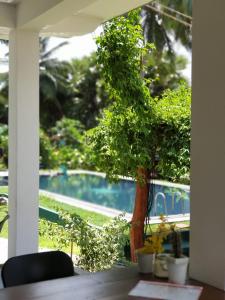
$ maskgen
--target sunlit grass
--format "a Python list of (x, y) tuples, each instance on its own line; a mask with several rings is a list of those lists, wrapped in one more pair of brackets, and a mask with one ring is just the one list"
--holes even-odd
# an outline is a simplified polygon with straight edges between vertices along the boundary
[(98, 226), (102, 226), (103, 225), (111, 220), (111, 218), (98, 213), (89, 211), (76, 207), (56, 201), (52, 198), (48, 197), (49, 196), (40, 195), (39, 201), (40, 205), (40, 206), (53, 210), (58, 211), (62, 210), (72, 214), (76, 213), (76, 214), (80, 215), (81, 218), (88, 221), (90, 223)]
[[(40, 194), (39, 199), (40, 206), (45, 207), (45, 208), (57, 211), (65, 211), (71, 214), (75, 213), (79, 215), (90, 223), (99, 226), (101, 226), (106, 223), (110, 221), (111, 218), (108, 217), (94, 212), (89, 211), (66, 204), (55, 201), (54, 199)], [(39, 247), (49, 249), (53, 249), (56, 247), (51, 239), (46, 239), (46, 237), (39, 236)], [(8, 222), (6, 222), (0, 235), (0, 237), (8, 238)], [(0, 220), (6, 215), (8, 210), (7, 206), (3, 205), (1, 206), (0, 207)], [(8, 187), (4, 186), (5, 187), (0, 187), (0, 193), (7, 193), (8, 191)], [(73, 249), (74, 254), (75, 253), (79, 253), (79, 249), (74, 244)], [(69, 246), (68, 248), (61, 249), (69, 253), (70, 253), (71, 249)], [(44, 226), (43, 224), (40, 226)]]

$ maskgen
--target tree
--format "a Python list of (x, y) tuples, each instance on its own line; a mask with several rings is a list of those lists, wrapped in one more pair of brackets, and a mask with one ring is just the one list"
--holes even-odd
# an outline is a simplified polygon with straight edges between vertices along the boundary
[(190, 139), (191, 117), (191, 89), (186, 86), (186, 84), (181, 84), (179, 88), (172, 90), (166, 90), (160, 99), (155, 98), (155, 123), (151, 130), (155, 133), (155, 156), (158, 160), (156, 170), (158, 177), (159, 178), (170, 181), (188, 184), (190, 183), (189, 173), (190, 169)]
[(152, 97), (162, 96), (163, 92), (167, 89), (174, 89), (178, 88), (181, 82), (186, 80), (180, 72), (185, 69), (186, 63), (187, 61), (185, 57), (181, 56), (174, 56), (172, 62), (170, 55), (165, 51), (161, 54), (157, 54), (158, 51), (155, 49), (153, 53), (147, 57), (146, 61), (147, 67), (145, 78), (150, 80), (150, 86), (149, 84), (150, 92)]
[(192, 0), (162, 0), (158, 1), (152, 1), (143, 7), (142, 11), (144, 35), (147, 42), (154, 43), (156, 50), (151, 57), (146, 77), (153, 79), (150, 86), (151, 94), (154, 96), (161, 96), (164, 90), (168, 88), (177, 88), (181, 79), (184, 80), (181, 71), (186, 67), (186, 60), (181, 56), (177, 56), (174, 45), (179, 41), (186, 49), (191, 50), (191, 26), (192, 4)]
[[(50, 127), (55, 125), (56, 121), (60, 119), (65, 115), (66, 115), (71, 106), (75, 93), (74, 84), (71, 80), (72, 66), (67, 62), (62, 62), (55, 59), (51, 58), (51, 55), (60, 48), (67, 44), (67, 42), (61, 42), (58, 46), (48, 49), (48, 43), (49, 39), (45, 38), (40, 38), (40, 63), (39, 61), (40, 68), (40, 119), (41, 127), (46, 129)], [(8, 85), (8, 73), (4, 74), (0, 74), (0, 92), (1, 90), (0, 99), (0, 121), (6, 123), (7, 123)]]
[(192, 0), (162, 0), (158, 1), (152, 1), (147, 5), (143, 6), (142, 15), (144, 16), (144, 20), (143, 25), (145, 37), (148, 42), (154, 43), (157, 50), (162, 53), (165, 49), (172, 54), (174, 52), (173, 45), (173, 40), (181, 42), (189, 51), (191, 48), (191, 37), (192, 39), (191, 30), (192, 2)]
[(43, 129), (40, 129), (40, 168), (43, 169), (53, 169), (56, 167), (58, 167), (58, 163), (57, 158), (55, 154), (54, 148), (52, 144), (51, 143), (49, 136), (45, 133)]
[[(170, 93), (162, 99), (155, 99), (151, 98), (148, 86), (149, 82), (144, 79), (143, 75), (146, 69), (143, 63), (143, 58), (152, 47), (145, 45), (142, 29), (139, 23), (139, 12), (133, 11), (126, 17), (119, 17), (105, 24), (102, 35), (98, 38), (97, 43), (98, 46), (97, 55), (98, 64), (102, 65), (102, 73), (106, 82), (109, 96), (113, 102), (109, 108), (104, 110), (104, 114), (97, 127), (90, 131), (89, 136), (89, 142), (92, 152), (96, 154), (93, 158), (98, 168), (105, 171), (108, 177), (112, 180), (117, 180), (119, 175), (133, 177), (136, 181), (136, 189), (135, 204), (131, 226), (131, 255), (133, 260), (135, 260), (134, 250), (143, 246), (143, 242), (144, 222), (146, 217), (147, 211), (149, 191), (149, 182), (153, 170), (158, 168), (159, 172), (167, 163), (167, 171), (178, 162), (172, 158), (178, 154), (181, 147), (179, 139), (173, 140), (174, 134), (179, 136), (179, 124), (183, 117), (178, 114), (177, 102)], [(181, 146), (188, 151), (189, 147), (188, 141), (184, 137), (185, 144)], [(173, 108), (176, 109), (176, 122), (173, 117)], [(188, 101), (185, 96), (184, 100), (180, 105), (184, 105)], [(168, 103), (164, 112), (162, 103)], [(180, 161), (178, 158), (180, 165), (188, 162)], [(182, 89), (187, 90), (182, 86), (180, 94), (182, 94)], [(171, 158), (170, 162), (167, 161), (167, 157)], [(161, 148), (166, 145), (168, 149)], [(188, 116), (187, 112), (184, 117)]]
[(51, 58), (51, 56), (59, 47), (63, 47), (66, 43), (62, 43), (53, 49), (47, 50), (48, 40), (42, 38), (40, 45), (41, 49), (40, 72), (40, 117), (42, 126), (46, 129), (55, 125), (57, 121), (64, 117), (78, 120), (88, 129), (97, 125), (97, 118), (100, 114), (102, 110), (107, 104), (107, 96), (104, 90), (104, 82), (100, 79), (99, 72), (99, 68), (96, 64), (96, 56), (94, 53), (89, 57), (85, 57), (81, 59), (75, 59), (70, 62), (60, 61)]
[(52, 146), (54, 147), (54, 154), (57, 158), (57, 166), (63, 166), (70, 169), (75, 169), (79, 167), (81, 168), (84, 163), (85, 166), (85, 155), (84, 134), (83, 136), (84, 129), (81, 123), (77, 120), (66, 118), (62, 118), (61, 120), (57, 121), (55, 126), (48, 131), (51, 137)]
[(70, 63), (65, 61), (59, 61), (56, 59), (51, 58), (51, 55), (60, 48), (67, 44), (67, 42), (62, 42), (57, 46), (49, 50), (47, 46), (49, 39), (43, 38), (45, 39), (40, 39), (40, 123), (43, 128), (47, 129), (55, 125), (55, 123), (66, 115), (71, 108), (75, 93), (74, 85), (71, 79), (72, 68)]
[(75, 59), (71, 62), (73, 69), (73, 81), (76, 89), (74, 101), (74, 107), (69, 113), (68, 117), (72, 118), (79, 119), (86, 129), (94, 128), (97, 124), (97, 119), (100, 115), (102, 111), (108, 104), (108, 98), (104, 88), (104, 81), (100, 77), (100, 67), (96, 63), (96, 54), (92, 52), (92, 55), (81, 59)]

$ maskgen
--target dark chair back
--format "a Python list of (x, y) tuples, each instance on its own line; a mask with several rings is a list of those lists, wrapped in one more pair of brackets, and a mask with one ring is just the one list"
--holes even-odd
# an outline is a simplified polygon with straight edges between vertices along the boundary
[(44, 252), (24, 255), (13, 257), (7, 260), (4, 264), (1, 271), (2, 279), (4, 287), (8, 287), (18, 285), (59, 278), (75, 275), (73, 265), (71, 258), (65, 253), (60, 251), (50, 251), (48, 252)]

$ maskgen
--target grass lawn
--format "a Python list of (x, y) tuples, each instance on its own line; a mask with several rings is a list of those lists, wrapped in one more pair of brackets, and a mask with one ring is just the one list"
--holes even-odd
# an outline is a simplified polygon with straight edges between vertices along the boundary
[[(75, 213), (85, 220), (94, 225), (101, 226), (112, 219), (99, 213), (92, 212), (63, 203), (61, 203), (47, 196), (40, 194), (39, 198), (39, 202), (40, 206), (53, 210), (58, 211), (65, 211), (71, 214)], [(47, 239), (39, 235), (39, 246), (42, 248), (49, 248), (55, 249), (54, 244), (51, 239)], [(8, 222), (4, 226), (2, 231), (0, 235), (2, 237), (8, 237)], [(0, 220), (7, 212), (7, 206), (0, 206)], [(0, 193), (8, 193), (8, 187), (0, 187)], [(157, 229), (158, 225), (154, 224), (150, 226), (153, 233)], [(79, 253), (79, 249), (74, 245), (74, 252), (75, 254)], [(70, 253), (70, 247), (63, 249), (65, 252)], [(45, 231), (44, 225), (45, 224), (41, 223), (42, 228), (40, 230)], [(189, 222), (185, 221), (179, 223), (185, 223), (189, 227)], [(147, 232), (150, 233), (148, 228)], [(129, 232), (126, 233), (129, 234)]]
[[(53, 210), (58, 211), (62, 210), (67, 212), (71, 214), (75, 213), (79, 215), (90, 223), (99, 226), (101, 226), (111, 220), (112, 219), (108, 217), (98, 213), (92, 212), (66, 204), (55, 201), (54, 199), (40, 194), (39, 198), (39, 202), (40, 206)], [(40, 236), (39, 239), (39, 246), (42, 248), (54, 248), (54, 243), (49, 239), (44, 238)], [(7, 238), (8, 236), (8, 223), (6, 223), (3, 228), (2, 233), (1, 231), (0, 237), (4, 237)], [(0, 220), (4, 217), (7, 212), (7, 207), (5, 206), (0, 206)], [(8, 187), (0, 187), (0, 193), (7, 193), (8, 191)], [(75, 245), (74, 250), (77, 254), (78, 250)], [(65, 250), (63, 251), (70, 252), (70, 248), (66, 249), (62, 249)], [(42, 223), (41, 226), (45, 226)]]
[(41, 206), (52, 210), (59, 211), (61, 210), (69, 212), (71, 214), (75, 213), (79, 215), (82, 219), (86, 220), (90, 223), (98, 226), (102, 226), (103, 225), (111, 220), (111, 218), (98, 213), (89, 211), (79, 208), (66, 204), (55, 201), (54, 199), (47, 196), (41, 194), (39, 200), (40, 207)]

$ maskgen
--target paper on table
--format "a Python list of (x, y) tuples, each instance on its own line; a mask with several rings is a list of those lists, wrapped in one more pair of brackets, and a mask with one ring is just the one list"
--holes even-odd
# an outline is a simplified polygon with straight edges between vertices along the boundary
[(181, 285), (166, 283), (157, 282), (143, 281), (139, 281), (137, 285), (130, 291), (129, 296), (133, 296), (158, 299), (163, 300), (195, 300), (199, 299), (199, 297), (202, 291), (202, 287), (196, 286)]

